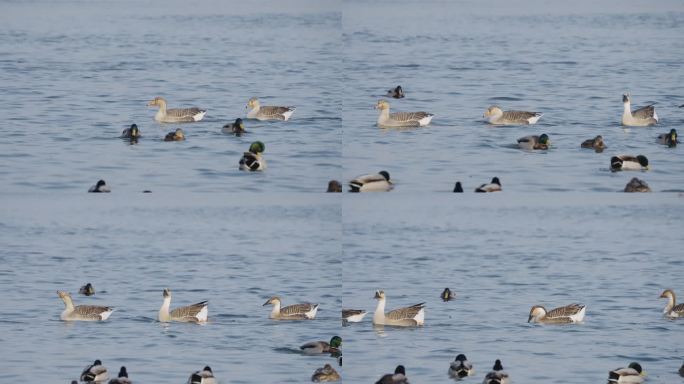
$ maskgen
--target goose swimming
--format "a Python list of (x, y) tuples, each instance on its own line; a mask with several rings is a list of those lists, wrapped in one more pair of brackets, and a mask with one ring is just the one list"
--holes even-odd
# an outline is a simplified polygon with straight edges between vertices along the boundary
[(607, 148), (604, 143), (603, 139), (601, 135), (597, 135), (594, 139), (588, 139), (581, 143), (581, 148), (589, 148), (593, 149), (597, 152), (601, 152), (606, 148)]
[(475, 373), (472, 363), (469, 362), (464, 354), (460, 354), (456, 356), (454, 361), (450, 363), (450, 366), (448, 371), (449, 377), (456, 379), (460, 379), (465, 377), (474, 375)]
[(186, 384), (218, 384), (215, 378), (212, 370), (209, 366), (205, 366), (202, 371), (197, 371), (191, 374)]
[(269, 318), (277, 320), (314, 320), (320, 304), (313, 304), (307, 303), (291, 305), (281, 308), (281, 299), (275, 295), (265, 302), (262, 306), (273, 305)]
[(649, 170), (649, 164), (648, 160), (645, 156), (641, 155), (636, 156), (626, 155), (620, 155), (611, 157), (611, 171), (632, 170)]
[(246, 109), (248, 109), (247, 118), (252, 119), (256, 119), (261, 121), (266, 120), (273, 120), (288, 121), (296, 109), (296, 107), (292, 106), (285, 107), (281, 106), (261, 106), (257, 97), (253, 97), (249, 99)]
[(172, 321), (183, 322), (206, 323), (208, 318), (208, 301), (204, 301), (194, 304), (177, 308), (171, 311), (169, 309), (172, 296), (169, 289), (165, 288), (163, 291), (163, 302), (158, 315), (158, 320), (161, 322), (170, 322)]
[(554, 309), (548, 311), (542, 306), (536, 305), (531, 308), (527, 323), (531, 322), (550, 324), (559, 324), (578, 323), (584, 320), (586, 306), (579, 304), (572, 304)]
[(520, 138), (517, 141), (518, 145), (520, 149), (531, 150), (548, 150), (550, 142), (549, 138), (547, 134), (543, 134), (539, 136), (535, 135), (531, 135)]
[(500, 360), (496, 359), (493, 369), (484, 377), (483, 384), (510, 384), (509, 375), (505, 372)]
[(246, 132), (244, 128), (244, 126), (243, 122), (241, 118), (237, 118), (233, 123), (229, 123), (225, 124), (222, 128), (222, 133), (233, 134), (239, 137)]
[(668, 317), (675, 318), (680, 317), (684, 317), (684, 303), (680, 304), (676, 304), (676, 297), (674, 291), (671, 289), (665, 289), (660, 296), (660, 298), (665, 298), (669, 300), (663, 311), (664, 314)]
[(385, 312), (386, 297), (384, 291), (380, 290), (375, 292), (375, 298), (378, 302), (373, 318), (373, 324), (376, 325), (401, 326), (424, 326), (425, 307), (425, 303), (416, 304), (408, 307), (398, 308), (386, 313)]
[(157, 122), (168, 123), (195, 122), (202, 120), (206, 113), (206, 110), (200, 109), (196, 107), (176, 109), (167, 109), (167, 101), (162, 97), (156, 97), (147, 103), (148, 106), (156, 106), (160, 108), (155, 115), (154, 118)]
[(300, 350), (307, 354), (321, 354), (326, 353), (335, 354), (339, 354), (340, 351), (339, 348), (342, 344), (342, 339), (338, 336), (333, 336), (330, 340), (330, 342), (320, 341), (309, 342), (300, 346)]
[(475, 189), (475, 192), (481, 193), (490, 192), (495, 192), (500, 191), (502, 190), (500, 181), (498, 177), (494, 177), (489, 184), (483, 184), (479, 186), (479, 187)]
[(94, 361), (94, 363), (86, 367), (82, 372), (80, 377), (80, 381), (90, 383), (100, 383), (105, 381), (109, 378), (107, 370), (102, 364), (102, 363), (99, 359)]
[(543, 115), (543, 113), (537, 112), (515, 111), (503, 111), (499, 106), (491, 106), (484, 112), (483, 116), (491, 125), (522, 125), (535, 124)]
[(406, 376), (405, 367), (402, 365), (398, 365), (395, 369), (394, 374), (387, 374), (381, 377), (375, 384), (409, 384), (408, 380)]
[(248, 152), (244, 152), (242, 157), (239, 162), (239, 169), (245, 171), (262, 171), (266, 169), (266, 163), (263, 158), (262, 154), (265, 150), (265, 144), (260, 141), (255, 142), (251, 143)]
[(643, 372), (640, 364), (635, 362), (631, 362), (627, 368), (619, 368), (609, 372), (609, 376), (608, 381), (609, 384), (616, 383), (620, 384), (624, 383), (633, 384), (638, 384), (644, 381), (645, 372)]
[(172, 132), (169, 133), (165, 136), (164, 141), (181, 141), (185, 140), (184, 131), (179, 128)]
[(390, 113), (390, 103), (385, 100), (379, 100), (374, 108), (380, 111), (377, 121), (377, 126), (381, 128), (420, 127), (429, 125), (434, 115), (426, 112), (400, 112)]
[(676, 129), (671, 129), (670, 133), (660, 134), (657, 138), (657, 143), (664, 145), (666, 145), (671, 148), (675, 147), (679, 143), (678, 139), (678, 135)]
[(129, 379), (127, 371), (125, 366), (122, 366), (119, 371), (118, 376), (117, 378), (114, 378), (109, 381), (109, 384), (132, 384), (132, 381)]
[(343, 322), (361, 322), (367, 313), (368, 312), (364, 310), (350, 309), (342, 309), (342, 318)]
[(632, 112), (631, 109), (631, 96), (628, 94), (623, 94), (623, 116), (622, 114), (621, 124), (625, 126), (649, 126), (654, 125), (659, 121), (653, 104), (640, 108)]
[(381, 171), (376, 174), (370, 174), (359, 176), (349, 182), (350, 189), (349, 192), (386, 192), (392, 190), (394, 186), (387, 171)]
[(313, 374), (311, 378), (312, 382), (332, 382), (339, 381), (341, 378), (338, 372), (329, 364), (325, 364), (324, 368), (318, 368)]
[(71, 296), (69, 293), (62, 291), (57, 291), (58, 296), (62, 299), (65, 305), (65, 310), (60, 314), (60, 319), (66, 321), (106, 321), (113, 311), (113, 308), (105, 306), (83, 305), (74, 306)]
[(405, 96), (402, 88), (400, 85), (395, 88), (388, 90), (386, 96), (398, 99), (406, 97)]
[(88, 192), (91, 193), (107, 193), (111, 192), (111, 188), (107, 185), (105, 181), (101, 179), (94, 185), (89, 188)]
[(651, 190), (647, 183), (644, 181), (635, 177), (634, 176), (627, 184), (624, 189), (624, 192), (632, 193), (633, 192), (651, 192)]

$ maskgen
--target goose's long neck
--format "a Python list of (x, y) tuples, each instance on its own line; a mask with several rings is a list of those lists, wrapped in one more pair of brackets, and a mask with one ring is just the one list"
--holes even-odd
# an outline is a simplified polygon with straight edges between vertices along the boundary
[(64, 301), (66, 311), (68, 311), (70, 312), (74, 310), (74, 306), (71, 297), (68, 297), (68, 296), (63, 298), (63, 303)]
[(280, 301), (277, 301), (273, 303), (273, 307), (271, 313), (271, 317), (276, 317), (280, 315), (281, 305)]
[(385, 298), (381, 298), (383, 299), (378, 299), (378, 301), (374, 315), (374, 320), (383, 320), (385, 317), (385, 313), (384, 315), (385, 310), (385, 306), (386, 302)]
[(624, 109), (623, 112), (623, 116), (630, 116), (631, 118), (631, 102), (629, 101), (623, 102), (623, 104)]
[(168, 320), (170, 316), (169, 312), (171, 297), (164, 297), (162, 305), (159, 311), (159, 314), (160, 320), (165, 321), (163, 320)]
[(383, 122), (388, 120), (390, 115), (389, 108), (385, 109), (380, 110), (380, 112), (378, 118), (378, 122)]
[(251, 110), (249, 110), (247, 115), (249, 118), (253, 118), (256, 117), (260, 109), (260, 104), (258, 103), (256, 103)]
[(670, 312), (671, 310), (675, 305), (676, 301), (674, 293), (672, 293), (666, 298), (668, 298), (668, 302), (664, 310), (665, 313)]

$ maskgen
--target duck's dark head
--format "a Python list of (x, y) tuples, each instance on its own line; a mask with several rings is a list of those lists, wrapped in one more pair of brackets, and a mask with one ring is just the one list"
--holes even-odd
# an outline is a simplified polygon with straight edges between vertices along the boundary
[(676, 129), (671, 129), (670, 134), (669, 132), (668, 146), (670, 147), (674, 147), (677, 145), (678, 137)]
[(138, 127), (136, 124), (132, 124), (130, 127), (130, 135), (132, 138), (136, 138), (140, 135)]
[(501, 186), (501, 185), (500, 181), (498, 177), (494, 177), (491, 182), (492, 184), (496, 184), (500, 186)]
[(97, 359), (98, 360), (95, 360), (93, 365), (95, 366), (99, 366), (103, 364), (102, 363), (101, 360)]
[(457, 181), (454, 187), (453, 192), (456, 193), (460, 193), (464, 192), (461, 184), (460, 181)]
[(640, 364), (636, 362), (631, 362), (628, 367), (633, 369), (637, 371), (640, 375), (642, 372), (642, 368)]
[(460, 354), (456, 356), (455, 361), (458, 361), (463, 362), (467, 360), (466, 356), (464, 354)]
[(94, 294), (95, 292), (95, 291), (91, 283), (87, 283), (87, 284), (82, 287), (81, 286), (80, 293), (81, 293), (87, 296), (90, 296)]
[(380, 171), (379, 174), (381, 175), (388, 181), (390, 180), (390, 176), (388, 172), (383, 170), (384, 171)]
[(333, 336), (330, 341), (330, 346), (334, 348), (337, 348), (342, 345), (342, 338), (338, 336)]
[(127, 371), (125, 366), (122, 366), (120, 369), (118, 376), (119, 377), (124, 377), (128, 378), (128, 376)]
[(259, 141), (252, 142), (249, 148), (249, 152), (254, 153), (254, 154), (261, 153), (265, 151), (265, 145), (263, 142)]
[(406, 375), (405, 371), (405, 367), (402, 365), (398, 365), (396, 368), (394, 373), (397, 374), (401, 374), (405, 376)]
[(100, 188), (105, 186), (106, 184), (104, 180), (100, 179), (96, 184), (96, 189), (100, 189)]
[(446, 302), (446, 301), (450, 301), (453, 297), (453, 294), (451, 290), (447, 287), (448, 288), (445, 288), (441, 295), (442, 300)]
[(241, 118), (237, 118), (234, 123), (235, 126), (241, 130), (245, 131), (244, 130), (243, 120)]
[(638, 155), (637, 158), (638, 161), (640, 165), (644, 167), (648, 167), (649, 163), (647, 158), (646, 157), (642, 155)]
[(342, 192), (342, 186), (340, 182), (336, 180), (331, 180), (328, 185), (327, 193), (328, 192), (334, 192), (332, 193), (338, 192)]
[(502, 371), (503, 369), (503, 367), (501, 361), (498, 359), (497, 359), (494, 364), (493, 369), (495, 371)]
[(210, 372), (214, 373), (213, 372), (210, 367), (211, 366), (205, 366), (203, 370), (206, 371)]
[(402, 88), (400, 85), (396, 87), (394, 91), (396, 99), (397, 98), (402, 98), (404, 97), (404, 93)]
[(539, 143), (542, 144), (547, 145), (549, 142), (549, 138), (547, 134), (542, 134), (539, 138)]

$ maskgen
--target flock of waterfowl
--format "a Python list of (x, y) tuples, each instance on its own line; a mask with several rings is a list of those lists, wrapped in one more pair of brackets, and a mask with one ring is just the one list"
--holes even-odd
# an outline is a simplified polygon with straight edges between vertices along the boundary
[[(377, 290), (374, 297), (378, 301), (372, 320), (373, 326), (412, 327), (424, 326), (426, 302), (398, 308), (386, 312), (386, 293), (382, 290)], [(583, 322), (586, 314), (586, 305), (575, 303), (549, 310), (540, 304), (531, 307), (527, 321), (531, 323), (552, 324), (573, 324)], [(208, 322), (208, 300), (170, 310), (171, 292), (168, 288), (163, 290), (163, 301), (158, 313), (158, 322), (186, 322), (203, 324)], [(108, 306), (84, 305), (75, 306), (69, 293), (62, 291), (56, 291), (66, 307), (59, 317), (65, 321), (104, 321), (109, 319), (114, 309)], [(302, 303), (282, 307), (280, 298), (275, 296), (268, 299), (262, 306), (273, 305), (272, 309), (268, 317), (274, 320), (314, 320), (320, 304)], [(304, 355), (328, 355), (337, 358), (338, 364), (342, 365), (341, 337), (335, 335), (328, 341), (314, 341), (303, 344), (298, 348)], [(631, 363), (628, 368), (621, 368), (611, 371), (608, 379), (608, 383), (640, 383), (644, 380), (645, 374), (638, 363)], [(459, 379), (474, 375), (473, 363), (469, 362), (464, 354), (459, 354), (449, 366), (448, 377)], [(107, 371), (98, 359), (86, 368), (79, 377), (82, 382), (95, 383), (104, 383), (109, 379)], [(672, 289), (665, 289), (660, 296), (668, 301), (662, 313), (668, 318), (684, 318), (684, 303), (677, 305), (675, 293)], [(508, 374), (504, 372), (500, 360), (496, 360), (493, 369), (484, 377), (483, 384), (504, 384), (509, 382)], [(329, 363), (315, 371), (311, 378), (312, 382), (328, 382), (340, 380), (340, 375)], [(192, 373), (187, 382), (191, 384), (216, 383), (211, 367), (207, 366), (202, 370)], [(342, 309), (342, 319), (343, 325), (362, 322), (368, 311), (357, 309)], [(404, 366), (399, 365), (394, 373), (385, 375), (375, 383), (408, 383)], [(126, 367), (121, 367), (118, 377), (108, 381), (112, 384), (131, 383)], [(440, 295), (440, 299), (445, 302), (453, 301), (457, 297), (448, 287)], [(85, 296), (92, 296), (95, 292), (94, 287), (89, 282), (78, 291)], [(684, 375), (684, 364), (679, 374)]]

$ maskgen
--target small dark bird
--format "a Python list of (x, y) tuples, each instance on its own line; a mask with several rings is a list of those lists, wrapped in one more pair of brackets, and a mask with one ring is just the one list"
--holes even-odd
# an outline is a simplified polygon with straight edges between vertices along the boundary
[(455, 299), (455, 295), (449, 288), (445, 288), (440, 297), (445, 302)]
[(109, 381), (109, 384), (132, 384), (132, 381), (128, 378), (128, 374), (126, 369), (125, 366), (122, 366), (119, 372), (118, 377), (113, 379)]
[(95, 294), (95, 291), (91, 283), (88, 283), (79, 288), (79, 293), (87, 296), (91, 296)]
[(402, 88), (400, 85), (395, 88), (388, 90), (386, 96), (389, 97), (395, 98), (397, 99), (406, 97), (405, 96)]
[(464, 192), (461, 184), (460, 181), (457, 181), (454, 187), (453, 192), (456, 193), (462, 193)]
[(128, 139), (132, 141), (137, 141), (137, 140), (141, 135), (138, 127), (136, 124), (132, 124), (129, 128), (124, 129), (120, 137), (124, 139)]
[(234, 123), (230, 123), (226, 124), (222, 127), (222, 132), (225, 133), (229, 133), (234, 134), (234, 135), (239, 137), (240, 136), (246, 132), (244, 128), (243, 122), (241, 118), (237, 118)]
[(107, 193), (111, 192), (111, 190), (104, 180), (99, 180), (95, 185), (91, 186), (88, 192), (93, 193)]
[(326, 192), (331, 192), (333, 193), (342, 192), (342, 186), (340, 182), (336, 180), (331, 180), (328, 185), (328, 188)]

